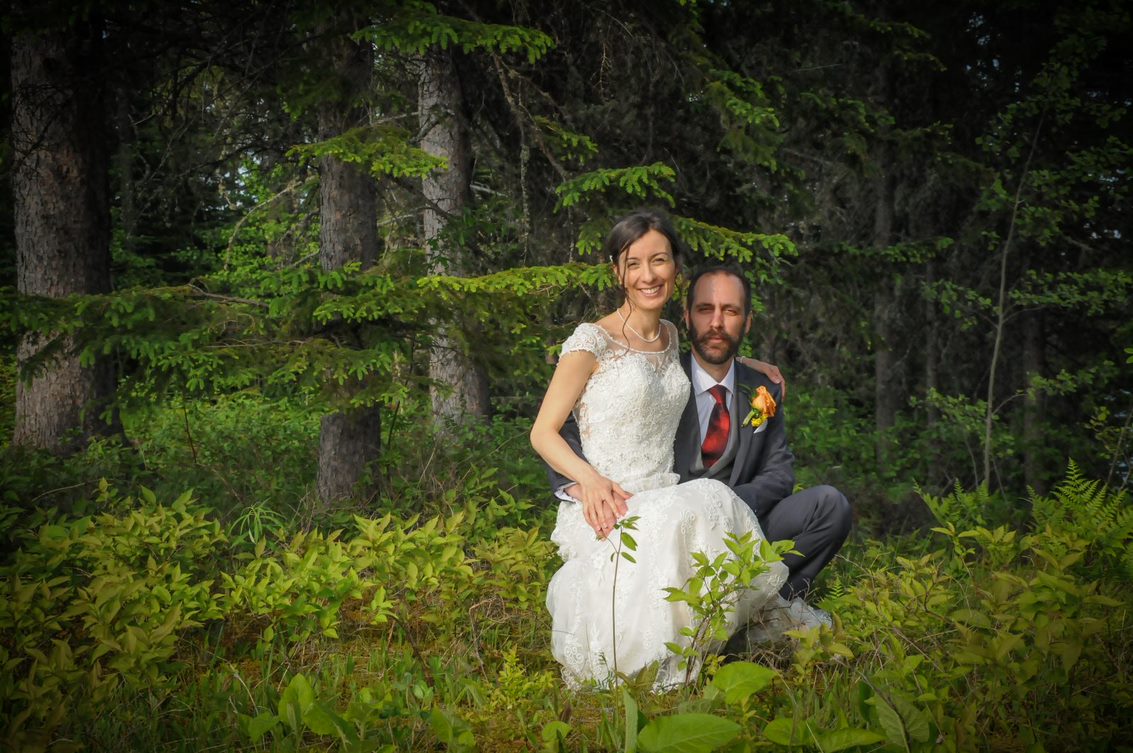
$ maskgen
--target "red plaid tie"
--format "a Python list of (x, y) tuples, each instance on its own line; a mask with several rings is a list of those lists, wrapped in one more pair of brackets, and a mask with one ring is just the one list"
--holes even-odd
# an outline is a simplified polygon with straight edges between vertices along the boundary
[(711, 415), (702, 448), (702, 455), (704, 468), (711, 468), (725, 450), (729, 438), (731, 419), (726, 403), (727, 388), (722, 385), (718, 384), (708, 390), (716, 402)]

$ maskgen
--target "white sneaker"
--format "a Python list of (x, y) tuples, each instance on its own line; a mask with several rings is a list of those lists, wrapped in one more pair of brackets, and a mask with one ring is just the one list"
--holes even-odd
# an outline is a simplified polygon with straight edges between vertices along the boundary
[(785, 632), (793, 630), (810, 630), (823, 626), (832, 627), (833, 623), (831, 615), (826, 611), (810, 606), (801, 598), (796, 598), (788, 602), (780, 597), (776, 597), (739, 632), (745, 633), (746, 645), (751, 646), (770, 643), (783, 639)]

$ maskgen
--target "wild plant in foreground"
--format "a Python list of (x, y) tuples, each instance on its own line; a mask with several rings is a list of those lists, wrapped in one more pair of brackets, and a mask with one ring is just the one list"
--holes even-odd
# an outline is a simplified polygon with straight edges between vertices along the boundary
[(667, 647), (675, 654), (681, 657), (680, 668), (685, 669), (685, 683), (690, 682), (709, 650), (729, 638), (729, 616), (742, 594), (755, 579), (767, 572), (769, 565), (782, 560), (782, 554), (793, 550), (793, 541), (774, 542), (754, 538), (752, 531), (739, 536), (728, 534), (725, 538), (726, 551), (711, 559), (703, 552), (695, 552), (692, 556), (696, 570), (682, 588), (668, 586), (666, 601), (687, 604), (694, 617), (693, 624), (680, 630), (680, 634), (687, 642), (667, 642)]

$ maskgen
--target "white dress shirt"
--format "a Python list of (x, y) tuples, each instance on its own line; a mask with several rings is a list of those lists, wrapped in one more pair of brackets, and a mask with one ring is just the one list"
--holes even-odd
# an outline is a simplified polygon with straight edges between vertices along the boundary
[(730, 413), (732, 409), (735, 392), (735, 376), (734, 359), (729, 365), (729, 369), (722, 380), (718, 382), (700, 366), (695, 357), (691, 357), (691, 363), (690, 376), (698, 414), (700, 435), (700, 441), (702, 445), (706, 436), (712, 412), (716, 403), (715, 399), (709, 392), (710, 388), (718, 384), (724, 385), (726, 391), (725, 406)]

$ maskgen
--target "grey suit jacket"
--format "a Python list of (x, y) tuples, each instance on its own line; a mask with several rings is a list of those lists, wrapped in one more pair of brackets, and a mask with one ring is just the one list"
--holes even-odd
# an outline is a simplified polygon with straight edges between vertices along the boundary
[[(732, 399), (732, 437), (725, 455), (707, 475), (700, 462), (699, 423), (695, 398), (690, 384), (689, 398), (679, 424), (674, 444), (674, 469), (682, 482), (702, 477), (716, 477), (728, 484), (759, 518), (763, 518), (778, 502), (792, 493), (794, 485), (793, 456), (787, 444), (784, 415), (781, 409), (760, 432), (739, 424), (749, 411), (750, 399), (759, 385), (765, 386), (781, 405), (781, 389), (764, 376), (736, 361), (735, 368), (737, 394)], [(577, 425), (571, 416), (564, 425), (560, 433), (578, 455), (584, 458)], [(572, 481), (548, 468), (552, 489), (560, 489)], [(681, 356), (682, 365), (687, 375), (690, 369), (691, 354)]]

